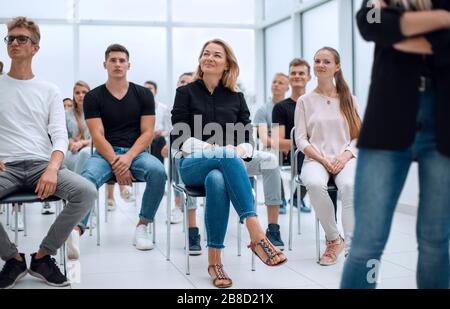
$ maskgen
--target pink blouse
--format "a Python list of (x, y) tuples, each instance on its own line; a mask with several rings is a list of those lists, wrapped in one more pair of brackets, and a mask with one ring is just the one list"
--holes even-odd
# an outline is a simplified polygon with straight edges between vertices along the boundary
[[(326, 160), (332, 160), (347, 150), (351, 152), (356, 158), (357, 154), (356, 144), (358, 139), (351, 140), (349, 128), (346, 120), (340, 110), (339, 99), (325, 96), (313, 91), (300, 97), (297, 102), (295, 112), (295, 139), (297, 147), (303, 152), (307, 146), (313, 146)], [(357, 103), (356, 99), (353, 95), (353, 102), (357, 108)], [(306, 155), (304, 160), (311, 160)]]

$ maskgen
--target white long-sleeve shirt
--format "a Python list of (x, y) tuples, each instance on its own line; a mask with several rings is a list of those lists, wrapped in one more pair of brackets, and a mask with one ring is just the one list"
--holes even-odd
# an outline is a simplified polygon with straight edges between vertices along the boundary
[[(332, 160), (347, 150), (357, 158), (356, 139), (351, 140), (348, 124), (340, 109), (339, 99), (327, 97), (319, 94), (313, 91), (300, 97), (296, 105), (295, 114), (295, 139), (297, 146), (303, 153), (306, 146), (313, 146), (319, 153), (319, 154), (328, 160)], [(357, 102), (354, 96), (353, 101), (357, 108)], [(311, 160), (306, 155), (305, 160)]]
[(5, 75), (0, 76), (0, 160), (7, 162), (27, 160), (49, 160), (53, 151), (60, 151), (65, 154), (68, 147), (68, 136), (66, 127), (65, 114), (60, 94), (58, 88), (54, 85), (50, 83), (38, 80), (34, 78), (30, 80), (18, 80)]

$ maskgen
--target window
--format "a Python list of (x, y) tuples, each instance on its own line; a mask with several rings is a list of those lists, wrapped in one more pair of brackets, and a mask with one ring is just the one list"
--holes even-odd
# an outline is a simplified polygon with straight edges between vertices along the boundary
[(148, 27), (101, 26), (80, 26), (80, 74), (79, 78), (89, 83), (92, 88), (104, 83), (107, 78), (107, 74), (103, 66), (105, 51), (110, 44), (117, 43), (125, 46), (129, 50), (131, 67), (128, 73), (128, 80), (141, 85), (147, 80), (154, 80), (158, 85), (158, 94), (157, 99), (162, 102), (166, 102), (168, 97), (166, 85), (166, 32), (164, 28)]
[(269, 21), (290, 14), (300, 2), (299, 0), (265, 0), (264, 3), (264, 19)]
[[(37, 78), (51, 82), (58, 86), (63, 97), (71, 97), (72, 93), (74, 70), (74, 60), (73, 32), (72, 27), (67, 25), (40, 25), (41, 36), (40, 49), (33, 59), (33, 71)], [(2, 40), (0, 51), (0, 59), (4, 64), (4, 72), (8, 72), (10, 65), (10, 59), (7, 53), (6, 45)], [(6, 25), (1, 25), (0, 36), (3, 40), (7, 33)]]
[(80, 19), (107, 20), (134, 21), (165, 21), (167, 16), (166, 9), (166, 0), (113, 0), (115, 1), (107, 0), (80, 0)]
[(255, 70), (254, 61), (255, 50), (254, 45), (254, 34), (253, 30), (218, 29), (194, 28), (175, 28), (173, 32), (173, 79), (172, 83), (175, 89), (176, 82), (180, 74), (187, 71), (194, 71), (198, 64), (198, 60), (203, 44), (207, 41), (214, 38), (219, 38), (225, 40), (232, 48), (237, 58), (240, 68), (240, 74), (238, 80), (244, 91), (247, 96), (248, 104), (253, 104), (252, 99), (255, 92), (255, 85), (254, 74)]
[(292, 24), (290, 20), (285, 21), (270, 27), (265, 30), (265, 70), (266, 74), (265, 84), (266, 98), (271, 97), (271, 83), (275, 73), (282, 72), (288, 75), (289, 67), (289, 62), (294, 58), (293, 49), (293, 44), (292, 40), (293, 34)]
[(339, 51), (339, 38), (338, 5), (338, 1), (334, 0), (308, 11), (303, 14), (303, 27), (302, 31), (303, 37), (303, 58), (309, 62), (311, 66), (311, 72), (312, 78), (307, 87), (307, 91), (314, 89), (317, 84), (312, 69), (314, 56), (317, 50), (325, 46), (333, 47)]
[[(367, 103), (373, 59), (374, 49), (374, 43), (365, 41), (361, 36), (357, 27), (355, 19), (354, 24), (355, 29), (354, 34), (355, 57), (354, 62), (355, 70), (355, 93), (358, 99), (360, 114), (363, 115), (365, 111)], [(362, 4), (362, 0), (355, 0), (354, 3), (355, 14), (360, 8)]]
[(17, 16), (26, 16), (30, 18), (63, 19), (68, 19), (72, 18), (73, 12), (73, 5), (72, 7), (73, 0), (41, 0), (37, 1), (23, 0), (18, 0), (10, 1), (2, 0), (0, 3), (0, 17), (9, 18)]
[(180, 22), (200, 22), (246, 24), (253, 24), (255, 20), (255, 5), (254, 0), (185, 0), (172, 0), (173, 17), (173, 21)]

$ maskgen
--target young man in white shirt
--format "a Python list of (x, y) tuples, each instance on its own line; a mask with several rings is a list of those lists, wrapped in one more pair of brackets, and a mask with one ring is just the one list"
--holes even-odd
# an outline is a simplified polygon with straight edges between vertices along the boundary
[[(4, 197), (20, 190), (27, 189), (36, 193), (42, 200), (53, 195), (68, 201), (67, 205), (50, 228), (49, 232), (42, 242), (38, 251), (32, 255), (29, 273), (53, 286), (65, 286), (70, 284), (69, 280), (62, 274), (51, 255), (55, 255), (79, 220), (93, 207), (97, 193), (95, 187), (86, 179), (62, 167), (65, 152), (68, 147), (68, 141), (64, 111), (57, 86), (36, 79), (32, 71), (32, 59), (39, 50), (40, 33), (38, 25), (25, 17), (17, 17), (7, 24), (8, 34), (5, 38), (8, 54), (12, 60), (10, 73), (0, 76), (0, 197)], [(19, 279), (26, 275), (27, 267), (24, 254), (19, 253), (15, 245), (10, 241), (0, 222), (0, 256), (6, 262), (0, 274), (0, 288), (12, 288)]]

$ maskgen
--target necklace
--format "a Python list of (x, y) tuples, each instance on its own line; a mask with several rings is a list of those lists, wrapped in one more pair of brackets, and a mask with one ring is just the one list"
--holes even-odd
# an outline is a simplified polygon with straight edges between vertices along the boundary
[(329, 95), (319, 92), (317, 88), (316, 88), (315, 92), (319, 95), (327, 99), (327, 103), (328, 105), (331, 104), (331, 100), (329, 99), (336, 98), (337, 94), (337, 92), (335, 91), (330, 95)]

